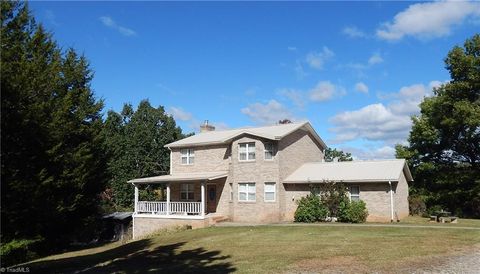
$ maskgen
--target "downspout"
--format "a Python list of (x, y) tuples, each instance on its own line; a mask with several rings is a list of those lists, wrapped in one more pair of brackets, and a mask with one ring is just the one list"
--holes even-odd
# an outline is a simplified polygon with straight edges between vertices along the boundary
[(391, 222), (393, 222), (394, 218), (394, 209), (393, 196), (393, 192), (392, 185), (391, 181), (387, 182), (389, 183), (390, 189), (390, 199), (391, 215)]

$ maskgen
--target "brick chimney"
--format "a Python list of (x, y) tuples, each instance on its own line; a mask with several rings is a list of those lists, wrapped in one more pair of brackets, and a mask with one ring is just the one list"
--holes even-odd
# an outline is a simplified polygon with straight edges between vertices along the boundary
[(200, 133), (212, 131), (216, 130), (215, 129), (215, 127), (211, 125), (208, 124), (208, 120), (205, 120), (203, 125), (200, 126)]

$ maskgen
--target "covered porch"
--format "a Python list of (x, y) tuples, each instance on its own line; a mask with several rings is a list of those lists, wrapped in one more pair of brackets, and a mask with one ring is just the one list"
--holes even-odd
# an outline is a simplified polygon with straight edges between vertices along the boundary
[[(177, 219), (204, 219), (208, 211), (207, 202), (212, 203), (212, 196), (216, 203), (216, 189), (208, 182), (227, 177), (227, 171), (222, 172), (202, 172), (179, 174), (167, 175), (135, 179), (128, 181), (135, 186), (135, 206), (134, 217), (147, 217)], [(161, 185), (166, 197), (163, 201), (153, 201), (139, 200), (139, 187), (146, 185)], [(207, 198), (207, 191), (210, 193)]]

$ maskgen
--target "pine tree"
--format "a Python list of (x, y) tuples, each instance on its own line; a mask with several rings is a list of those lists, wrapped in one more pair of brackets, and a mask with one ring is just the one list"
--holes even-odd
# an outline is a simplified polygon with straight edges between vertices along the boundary
[(101, 138), (103, 101), (96, 99), (90, 85), (93, 75), (86, 58), (78, 55), (73, 48), (63, 52), (53, 39), (31, 16), (27, 5), (20, 2), (1, 1), (1, 86), (2, 94), (1, 139), (2, 143), (1, 160), (2, 197), (1, 202), (2, 242), (18, 239), (31, 239), (36, 238), (44, 240), (44, 247), (52, 252), (52, 247), (60, 247), (73, 240), (78, 240), (91, 232), (88, 228), (93, 226), (98, 210), (98, 195), (103, 188), (106, 180), (106, 161)]

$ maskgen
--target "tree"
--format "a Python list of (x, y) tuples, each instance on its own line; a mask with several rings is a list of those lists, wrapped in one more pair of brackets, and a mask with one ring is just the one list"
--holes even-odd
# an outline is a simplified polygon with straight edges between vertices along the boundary
[(351, 153), (346, 153), (341, 150), (334, 149), (330, 148), (327, 148), (325, 151), (325, 161), (330, 162), (334, 161), (334, 158), (337, 158), (339, 162), (340, 161), (352, 161), (353, 159)]
[(128, 184), (127, 181), (134, 178), (162, 175), (169, 173), (170, 161), (170, 152), (164, 145), (175, 141), (184, 137), (180, 128), (176, 126), (175, 120), (169, 115), (165, 111), (163, 107), (153, 108), (147, 100), (140, 101), (140, 104), (135, 112), (130, 104), (125, 104), (121, 113), (117, 113), (113, 111), (109, 111), (103, 132), (105, 142), (105, 146), (111, 156), (108, 165), (108, 170), (110, 174), (110, 178), (107, 189), (111, 189), (111, 200), (113, 207), (117, 210), (131, 208), (133, 201), (134, 190), (132, 185)]
[(86, 234), (90, 234), (98, 210), (97, 201), (98, 195), (105, 185), (105, 161), (100, 134), (103, 123), (101, 113), (104, 103), (100, 100), (96, 100), (90, 85), (93, 75), (86, 58), (77, 54), (72, 48), (63, 53), (50, 34), (45, 31), (41, 25), (37, 25), (29, 12), (27, 5), (20, 2), (1, 1), (1, 88), (2, 92), (1, 113), (1, 139), (2, 143), (1, 160), (1, 201), (2, 241), (6, 242), (21, 239), (39, 239), (44, 242), (43, 246), (50, 251), (74, 240), (81, 240)]
[(467, 39), (463, 47), (456, 46), (448, 54), (445, 60), (446, 68), (450, 73), (451, 81), (435, 89), (432, 97), (425, 98), (420, 105), (421, 113), (417, 116), (412, 117), (413, 125), (409, 137), (409, 146), (397, 146), (397, 157), (406, 157), (409, 161), (415, 176), (414, 190), (425, 194), (429, 205), (439, 204), (451, 210), (471, 216), (480, 216), (480, 35), (476, 34), (472, 38)]
[(281, 124), (288, 124), (292, 123), (292, 121), (288, 119), (282, 119), (284, 120), (279, 120), (278, 123)]

